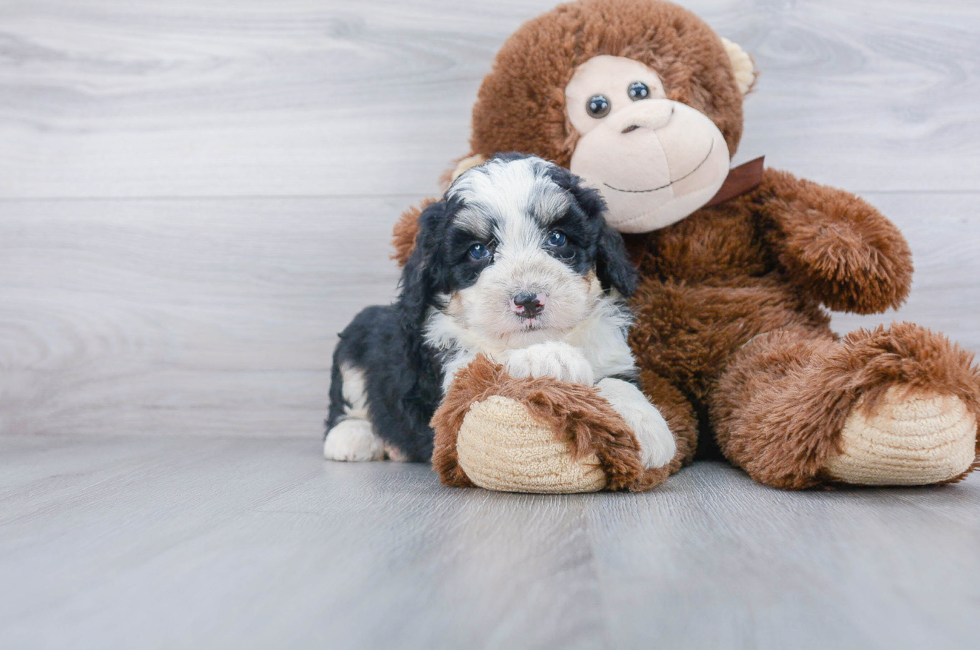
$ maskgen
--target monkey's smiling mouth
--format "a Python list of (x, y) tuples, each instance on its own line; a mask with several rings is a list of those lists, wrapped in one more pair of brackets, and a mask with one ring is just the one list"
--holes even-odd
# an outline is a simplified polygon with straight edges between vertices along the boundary
[(602, 184), (609, 188), (618, 192), (629, 193), (649, 193), (665, 189), (677, 182), (684, 180), (696, 172), (703, 166), (710, 156), (713, 150), (714, 142), (712, 138), (708, 151), (700, 163), (693, 169), (682, 177), (672, 180), (666, 184), (655, 188), (643, 190), (632, 190), (616, 188), (604, 182)]

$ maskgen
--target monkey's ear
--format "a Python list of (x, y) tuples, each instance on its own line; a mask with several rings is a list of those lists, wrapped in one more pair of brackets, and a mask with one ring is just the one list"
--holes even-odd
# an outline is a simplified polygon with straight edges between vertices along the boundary
[(469, 169), (481, 165), (488, 159), (481, 154), (472, 154), (458, 160), (455, 168), (451, 170), (447, 170), (440, 179), (443, 189), (447, 189), (460, 175)]
[(732, 65), (736, 82), (743, 96), (750, 92), (755, 83), (758, 73), (755, 69), (754, 63), (751, 57), (737, 44), (723, 37), (721, 40)]
[(419, 229), (419, 219), (421, 212), (429, 205), (439, 201), (434, 198), (428, 198), (421, 201), (418, 205), (406, 209), (400, 216), (393, 229), (392, 245), (394, 249), (390, 257), (403, 267), (407, 262), (415, 246), (415, 242)]
[(446, 201), (430, 202), (417, 218), (418, 230), (414, 240), (414, 247), (407, 259), (404, 266), (400, 283), (401, 289), (399, 300), (403, 315), (408, 320), (407, 324), (414, 328), (421, 327), (433, 297), (443, 282), (443, 278), (438, 277), (438, 258), (442, 231), (445, 225)]

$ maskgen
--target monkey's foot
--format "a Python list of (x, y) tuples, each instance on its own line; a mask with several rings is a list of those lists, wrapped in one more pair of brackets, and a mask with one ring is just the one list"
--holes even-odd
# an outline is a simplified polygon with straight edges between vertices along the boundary
[(834, 480), (857, 485), (924, 485), (951, 481), (962, 477), (973, 467), (977, 457), (977, 420), (958, 397), (925, 392), (910, 392), (905, 387), (893, 386), (869, 409), (860, 402), (850, 412), (841, 431), (841, 453), (831, 458), (825, 469)]

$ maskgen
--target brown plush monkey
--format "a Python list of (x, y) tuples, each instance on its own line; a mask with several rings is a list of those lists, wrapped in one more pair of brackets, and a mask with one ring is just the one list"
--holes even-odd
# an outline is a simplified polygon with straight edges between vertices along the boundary
[[(446, 483), (467, 486), (478, 473), (487, 487), (549, 491), (651, 487), (694, 457), (699, 430), (712, 437), (726, 458), (756, 480), (779, 488), (800, 489), (824, 484), (919, 485), (957, 481), (977, 466), (980, 376), (971, 356), (938, 334), (909, 323), (836, 337), (826, 309), (868, 314), (900, 306), (910, 290), (912, 267), (910, 251), (899, 231), (873, 207), (851, 194), (768, 169), (748, 193), (723, 186), (742, 132), (742, 100), (756, 78), (750, 58), (688, 11), (660, 0), (584, 0), (561, 6), (523, 25), (503, 46), (482, 85), (473, 112), (472, 152), (456, 173), (499, 151), (529, 152), (569, 167), (603, 193), (610, 223), (626, 235), (639, 263), (641, 282), (632, 302), (636, 322), (631, 338), (646, 394), (666, 419), (677, 440), (677, 456), (667, 468), (643, 472), (630, 462), (635, 443), (594, 394), (576, 391), (577, 410), (564, 407), (558, 382), (520, 383), (486, 361), (458, 380), (434, 421), (437, 435), (436, 465)], [(562, 444), (541, 485), (522, 480), (520, 468), (500, 480), (501, 464), (521, 454), (486, 449), (497, 436), (512, 442), (531, 432)], [(396, 256), (405, 258), (414, 238), (414, 213), (409, 210), (396, 229)], [(563, 478), (583, 467), (602, 470), (601, 480), (582, 480), (569, 489)], [(479, 438), (476, 451), (462, 464), (456, 446), (462, 434)], [(507, 400), (504, 411), (484, 408), (496, 397)]]

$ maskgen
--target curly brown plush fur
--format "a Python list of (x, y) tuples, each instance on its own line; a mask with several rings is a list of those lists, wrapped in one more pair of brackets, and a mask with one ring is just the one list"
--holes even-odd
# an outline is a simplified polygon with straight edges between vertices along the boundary
[[(444, 484), (459, 487), (472, 487), (472, 483), (458, 463), (456, 451), (457, 434), (471, 405), (494, 395), (512, 399), (525, 404), (532, 418), (552, 428), (559, 439), (568, 441), (572, 457), (577, 460), (595, 453), (607, 478), (607, 489), (641, 491), (649, 489), (661, 483), (690, 456), (693, 440), (680, 444), (673, 460), (667, 467), (646, 470), (640, 465), (636, 440), (628, 426), (600, 395), (595, 387), (564, 383), (545, 377), (532, 379), (511, 377), (497, 364), (481, 355), (466, 368), (458, 373), (451, 387), (432, 420), (435, 436), (433, 463)], [(683, 415), (676, 414), (674, 423), (679, 431), (684, 431)]]
[(597, 55), (623, 56), (642, 62), (660, 73), (668, 98), (691, 105), (712, 119), (724, 135), (730, 151), (735, 152), (743, 131), (742, 99), (723, 45), (714, 31), (689, 11), (669, 3), (628, 0), (589, 0), (563, 5), (528, 22), (509, 38), (496, 56), (492, 72), (483, 80), (473, 112), (471, 152), (488, 156), (498, 151), (528, 151), (568, 167), (578, 136), (567, 122), (563, 92), (577, 66)]
[[(712, 415), (719, 442), (726, 454), (759, 479), (778, 487), (795, 489), (814, 486), (829, 478), (822, 472), (830, 455), (840, 451), (838, 436), (846, 417), (855, 406), (870, 412), (889, 388), (898, 385), (907, 393), (922, 390), (959, 397), (974, 415), (980, 417), (980, 401), (977, 394), (978, 377), (972, 355), (958, 348), (945, 337), (907, 322), (891, 326), (852, 332), (840, 344), (811, 332), (787, 330), (774, 331), (753, 341), (737, 354), (712, 396)], [(961, 479), (969, 470), (949, 481)]]
[(399, 266), (404, 266), (407, 262), (414, 247), (416, 237), (419, 231), (418, 217), (426, 206), (437, 201), (437, 199), (424, 199), (416, 205), (404, 211), (394, 227), (392, 243), (393, 247), (392, 259), (398, 262)]
[[(627, 244), (639, 262), (640, 284), (631, 302), (636, 322), (630, 338), (649, 398), (664, 414), (678, 438), (678, 454), (666, 471), (674, 471), (693, 457), (698, 431), (714, 436), (723, 454), (758, 481), (788, 490), (833, 483), (825, 470), (829, 459), (841, 451), (841, 427), (855, 408), (870, 410), (890, 387), (959, 398), (974, 417), (980, 419), (980, 373), (969, 355), (942, 336), (908, 323), (853, 333), (841, 340), (830, 329), (828, 309), (875, 314), (901, 305), (909, 293), (913, 268), (909, 247), (897, 228), (869, 204), (854, 195), (768, 169), (760, 186), (746, 195), (700, 210), (674, 224), (651, 233), (627, 236)], [(593, 56), (607, 54), (637, 59), (661, 74), (668, 97), (689, 104), (706, 114), (721, 130), (733, 155), (742, 132), (741, 98), (719, 37), (692, 13), (660, 0), (584, 0), (558, 8), (524, 25), (504, 45), (482, 86), (473, 113), (472, 153), (488, 155), (500, 150), (522, 150), (568, 165), (579, 137), (567, 120), (563, 92), (576, 67)]]
[[(672, 380), (698, 404), (703, 403), (732, 355), (753, 337), (778, 329), (802, 329), (832, 338), (829, 315), (819, 306), (823, 300), (864, 313), (898, 306), (908, 293), (912, 271), (910, 251), (897, 229), (872, 207), (855, 196), (797, 179), (784, 172), (767, 170), (762, 186), (751, 193), (717, 207), (700, 210), (675, 225), (641, 236), (645, 251), (640, 264), (641, 282), (632, 302), (637, 324), (630, 339), (640, 365)], [(826, 238), (806, 237), (796, 227), (802, 222), (807, 230), (828, 233)], [(841, 283), (825, 282), (824, 277), (844, 277)], [(847, 238), (831, 237), (829, 233), (847, 234)]]

